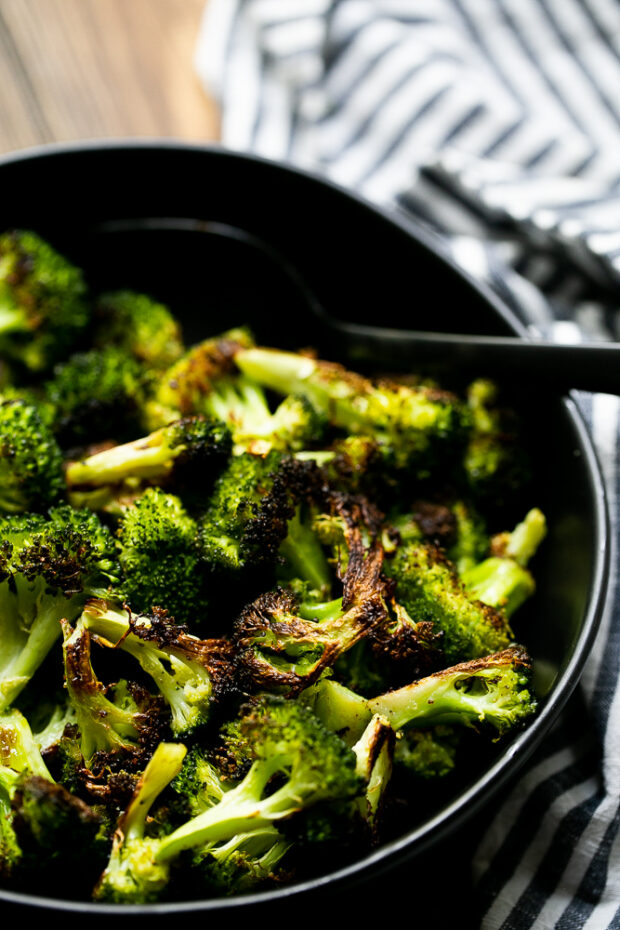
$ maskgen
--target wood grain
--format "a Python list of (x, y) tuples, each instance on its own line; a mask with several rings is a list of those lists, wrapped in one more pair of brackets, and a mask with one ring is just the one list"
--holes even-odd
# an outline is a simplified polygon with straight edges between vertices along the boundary
[(207, 96), (193, 69), (194, 49), (205, 0), (0, 0), (0, 151), (5, 152), (43, 143), (107, 137), (139, 137), (160, 136), (205, 141), (219, 138), (219, 116), (216, 104)]

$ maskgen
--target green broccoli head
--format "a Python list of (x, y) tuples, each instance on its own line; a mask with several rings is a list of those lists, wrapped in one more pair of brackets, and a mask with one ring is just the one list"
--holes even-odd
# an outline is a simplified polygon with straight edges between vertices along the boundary
[(244, 374), (261, 384), (283, 394), (302, 394), (328, 419), (329, 423), (350, 433), (373, 438), (395, 467), (426, 477), (434, 465), (445, 460), (446, 451), (461, 448), (469, 434), (471, 423), (470, 411), (454, 394), (426, 386), (411, 386), (388, 380), (374, 382), (337, 364), (315, 359), (297, 353), (252, 347), (238, 349), (234, 360)]
[(428, 729), (407, 729), (399, 733), (395, 748), (395, 764), (417, 778), (426, 780), (446, 777), (455, 770), (458, 741), (458, 732), (452, 727), (439, 725)]
[(523, 429), (514, 409), (501, 405), (498, 384), (481, 377), (470, 384), (467, 391), (467, 401), (472, 420), (472, 430), (464, 451), (462, 460), (466, 486), (475, 500), (479, 500), (487, 508), (500, 508), (529, 482), (531, 475), (531, 462), (524, 440)]
[(151, 393), (146, 409), (148, 427), (155, 429), (183, 416), (212, 412), (205, 409), (205, 398), (212, 392), (214, 385), (238, 374), (233, 357), (239, 349), (253, 344), (253, 337), (247, 328), (236, 328), (205, 340), (190, 348), (185, 354), (166, 370)]
[(8, 517), (0, 522), (0, 638), (4, 644), (0, 664), (0, 709), (7, 707), (30, 680), (60, 635), (62, 619), (73, 620), (78, 616), (88, 597), (103, 593), (118, 577), (114, 539), (94, 513), (73, 511), (67, 504), (51, 509), (48, 518), (27, 514)]
[(146, 490), (133, 506), (126, 509), (119, 519), (117, 531), (120, 564), (123, 578), (119, 592), (135, 613), (147, 611), (154, 607), (164, 608), (180, 623), (197, 623), (203, 619), (207, 608), (207, 603), (204, 579), (196, 541), (197, 525), (184, 508), (179, 498), (154, 487)]
[(74, 880), (84, 879), (94, 881), (104, 864), (103, 858), (107, 845), (100, 833), (102, 817), (94, 808), (70, 792), (60, 784), (56, 784), (41, 776), (21, 776), (17, 783), (12, 802), (14, 828), (22, 853), (20, 871), (29, 874), (35, 873), (40, 878), (42, 856), (46, 863), (45, 874), (39, 884), (42, 894), (47, 887), (51, 892), (56, 881), (69, 869)]
[(190, 734), (209, 719), (213, 704), (234, 690), (232, 645), (225, 639), (202, 640), (187, 633), (184, 627), (176, 625), (164, 611), (156, 609), (144, 614), (133, 614), (106, 601), (94, 599), (88, 602), (79, 623), (103, 646), (116, 648), (133, 656), (146, 674), (150, 676), (167, 705), (171, 716), (170, 726), (175, 736)]
[(101, 294), (95, 303), (94, 314), (95, 329), (94, 342), (100, 348), (116, 345), (148, 367), (158, 370), (165, 369), (179, 359), (184, 350), (180, 325), (165, 305), (144, 294), (126, 290)]
[(86, 299), (86, 287), (82, 272), (32, 231), (13, 230), (0, 235), (0, 351), (34, 373), (44, 372), (69, 352), (88, 324), (90, 313)]
[(439, 548), (430, 544), (402, 545), (386, 568), (396, 584), (395, 597), (415, 623), (423, 622), (433, 624), (433, 634), (441, 634), (441, 648), (448, 662), (475, 658), (506, 648), (512, 640), (512, 633), (506, 615), (500, 610), (477, 600), (468, 593), (452, 565)]
[(55, 367), (53, 376), (45, 385), (45, 399), (55, 410), (54, 427), (62, 447), (133, 437), (141, 431), (148, 373), (135, 358), (116, 345), (77, 353)]
[[(244, 710), (239, 718), (226, 726), (223, 734), (224, 740), (232, 743), (237, 754), (244, 754), (251, 763), (249, 771), (237, 785), (225, 793), (221, 801), (178, 828), (163, 840), (155, 856), (157, 862), (166, 862), (175, 858), (185, 849), (194, 849), (231, 840), (240, 834), (253, 831), (289, 817), (318, 803), (352, 799), (364, 790), (364, 780), (356, 773), (356, 757), (352, 750), (334, 733), (325, 728), (309, 709), (296, 702), (264, 695)], [(275, 788), (273, 781), (278, 776)]]
[(476, 727), (489, 724), (500, 735), (521, 724), (536, 710), (537, 702), (531, 690), (531, 663), (527, 652), (521, 646), (513, 646), (497, 653), (450, 667), (402, 688), (381, 695), (368, 701), (371, 712), (383, 714), (397, 731), (406, 726), (421, 727), (458, 724)]
[(139, 780), (129, 805), (121, 816), (114, 836), (112, 850), (108, 863), (94, 889), (94, 899), (115, 903), (143, 903), (156, 901), (166, 888), (170, 877), (170, 867), (167, 862), (155, 859), (163, 840), (152, 831), (153, 818), (149, 818), (150, 811), (157, 803), (162, 793), (179, 773), (187, 748), (182, 744), (162, 742), (158, 745)]
[(313, 479), (309, 463), (300, 462), (272, 449), (266, 456), (243, 453), (233, 457), (216, 482), (206, 511), (200, 521), (199, 530), (200, 551), (205, 562), (215, 567), (233, 571), (258, 565), (273, 565), (278, 557), (278, 549), (287, 534), (288, 521), (294, 517), (296, 505), (305, 495)]
[(52, 432), (41, 417), (37, 409), (22, 400), (0, 400), (0, 511), (10, 514), (26, 511), (44, 511), (58, 503), (65, 494), (65, 484), (62, 453)]
[(229, 786), (223, 781), (217, 768), (208, 758), (201, 746), (195, 745), (188, 751), (179, 774), (172, 783), (172, 787), (179, 797), (180, 805), (186, 816), (195, 817), (220, 802)]
[(159, 740), (162, 729), (162, 705), (151, 694), (144, 689), (122, 680), (107, 687), (96, 677), (91, 658), (92, 638), (90, 630), (81, 619), (74, 628), (66, 621), (61, 622), (64, 636), (63, 647), (65, 680), (69, 699), (74, 710), (79, 734), (81, 755), (89, 766), (97, 754), (117, 753), (130, 755), (135, 754), (141, 758), (148, 756)]

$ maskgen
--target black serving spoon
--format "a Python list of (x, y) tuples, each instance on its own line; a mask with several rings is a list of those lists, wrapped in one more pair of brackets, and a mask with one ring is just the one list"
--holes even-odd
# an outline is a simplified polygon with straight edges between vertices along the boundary
[(573, 389), (614, 394), (620, 394), (620, 343), (560, 344), (514, 337), (426, 332), (366, 326), (342, 322), (323, 314), (322, 324), (331, 331), (333, 344), (352, 362), (387, 364), (401, 368), (405, 363), (438, 364), (447, 369), (468, 370), (506, 379), (512, 376), (526, 377), (528, 381), (545, 384), (550, 389), (563, 392)]
[[(103, 222), (93, 229), (97, 244), (86, 242), (82, 263), (86, 264), (96, 255), (98, 268), (90, 269), (95, 283), (110, 288), (132, 279), (134, 287), (148, 289), (155, 275), (161, 287), (159, 298), (172, 301), (179, 290), (179, 277), (191, 275), (192, 269), (199, 269), (199, 280), (187, 282), (187, 296), (198, 303), (189, 306), (187, 335), (197, 338), (204, 337), (205, 319), (203, 306), (207, 300), (212, 331), (219, 332), (235, 313), (244, 321), (247, 315), (259, 341), (263, 336), (262, 324), (276, 308), (278, 318), (290, 322), (290, 333), (283, 331), (281, 343), (294, 349), (301, 331), (322, 352), (336, 354), (348, 363), (405, 370), (419, 364), (505, 379), (526, 373), (528, 381), (562, 393), (571, 389), (618, 394), (620, 390), (620, 343), (565, 345), (514, 337), (424, 332), (363, 325), (342, 321), (328, 312), (300, 268), (261, 236), (229, 223), (156, 217)], [(170, 237), (184, 236), (182, 253), (187, 258), (181, 270), (167, 259)], [(113, 268), (119, 280), (109, 280)], [(166, 277), (166, 269), (170, 267), (170, 282)]]

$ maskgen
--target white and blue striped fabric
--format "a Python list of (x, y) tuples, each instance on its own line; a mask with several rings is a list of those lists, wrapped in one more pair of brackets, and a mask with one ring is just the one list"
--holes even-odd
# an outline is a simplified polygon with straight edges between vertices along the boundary
[[(491, 284), (536, 333), (558, 341), (620, 340), (620, 4), (617, 0), (208, 0), (196, 54), (197, 71), (222, 108), (222, 142), (227, 146), (317, 170), (377, 202), (408, 213), (440, 232), (456, 261)], [(588, 662), (575, 700), (484, 832), (473, 856), (472, 880), (484, 930), (620, 928), (620, 734), (620, 600), (616, 588), (619, 397), (582, 394), (578, 397), (594, 438), (607, 483), (614, 522), (611, 588), (600, 634)]]

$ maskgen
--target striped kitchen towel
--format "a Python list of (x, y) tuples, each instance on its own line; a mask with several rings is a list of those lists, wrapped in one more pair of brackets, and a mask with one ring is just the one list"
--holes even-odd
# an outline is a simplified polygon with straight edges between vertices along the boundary
[[(385, 206), (408, 213), (440, 233), (457, 263), (492, 285), (535, 333), (564, 342), (620, 338), (617, 294), (620, 289), (620, 4), (615, 0), (208, 0), (195, 61), (204, 83), (222, 105), (222, 142), (227, 146), (311, 168)], [(607, 483), (614, 522), (611, 591), (600, 633), (580, 684), (575, 717), (566, 712), (511, 794), (503, 802), (475, 850), (472, 870), (483, 928), (620, 928), (620, 689), (616, 689), (620, 641), (620, 600), (616, 589), (619, 401), (615, 396), (581, 394), (578, 398), (592, 431)]]

